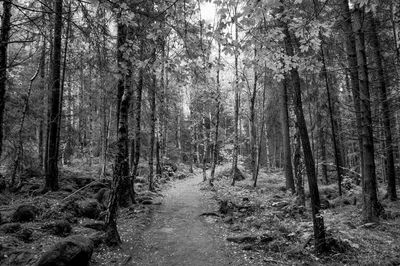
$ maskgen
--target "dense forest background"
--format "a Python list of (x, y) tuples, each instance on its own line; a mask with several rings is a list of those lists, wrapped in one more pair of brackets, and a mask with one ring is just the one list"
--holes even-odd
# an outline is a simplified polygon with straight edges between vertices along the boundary
[(106, 223), (109, 237), (119, 241), (115, 220), (118, 206), (127, 206), (135, 201), (135, 178), (140, 175), (140, 161), (148, 164), (148, 189), (154, 192), (156, 180), (161, 177), (164, 164), (180, 162), (202, 169), (204, 180), (213, 185), (216, 165), (231, 163), (232, 185), (241, 178), (243, 169), (249, 170), (255, 187), (260, 169), (269, 172), (284, 170), (287, 190), (295, 194), (300, 205), (305, 205), (305, 193), (310, 195), (317, 251), (326, 248), (323, 218), (320, 214), (321, 202), (318, 185), (335, 184), (339, 197), (354, 183), (362, 188), (362, 216), (365, 223), (378, 221), (384, 212), (380, 199), (397, 200), (396, 184), (399, 170), (400, 138), (399, 78), (400, 73), (400, 3), (394, 0), (286, 1), (273, 0), (245, 1), (231, 0), (121, 1), (3, 0), (1, 4), (0, 61), (0, 124), (1, 188), (17, 192), (31, 175), (45, 176), (41, 193), (60, 189), (60, 169), (80, 164), (96, 167), (96, 178), (113, 180), (113, 191), (109, 199)]

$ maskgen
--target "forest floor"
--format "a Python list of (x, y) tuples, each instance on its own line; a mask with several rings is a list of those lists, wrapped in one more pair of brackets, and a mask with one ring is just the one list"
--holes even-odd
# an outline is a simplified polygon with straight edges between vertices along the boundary
[[(298, 207), (293, 196), (285, 190), (282, 172), (261, 172), (257, 188), (253, 188), (249, 173), (240, 167), (246, 178), (232, 187), (230, 177), (230, 165), (222, 165), (217, 168), (214, 187), (210, 187), (207, 182), (202, 182), (201, 170), (195, 169), (195, 174), (189, 174), (187, 166), (179, 165), (178, 170), (164, 180), (159, 180), (156, 194), (147, 192), (145, 163), (140, 171), (142, 177), (136, 185), (140, 203), (119, 211), (118, 227), (123, 243), (121, 248), (108, 248), (99, 241), (92, 256), (91, 265), (278, 265), (400, 265), (400, 201), (394, 202), (379, 198), (386, 212), (378, 224), (363, 224), (361, 220), (361, 206), (360, 187), (344, 179), (344, 196), (338, 197), (336, 185), (320, 186), (321, 199), (325, 208), (323, 212), (330, 251), (324, 254), (314, 254), (313, 249), (313, 238), (309, 204), (305, 207)], [(101, 221), (104, 214), (106, 196), (103, 192), (108, 190), (109, 182), (98, 182), (98, 164), (88, 168), (86, 164), (75, 164), (62, 170), (60, 191), (41, 194), (40, 190), (43, 180), (41, 176), (31, 176), (25, 180), (17, 193), (0, 192), (0, 265), (34, 265), (42, 254), (68, 235), (83, 235), (98, 241), (101, 230)], [(18, 206), (30, 206), (27, 213), (34, 216), (15, 217)], [(378, 195), (384, 195), (384, 188)]]

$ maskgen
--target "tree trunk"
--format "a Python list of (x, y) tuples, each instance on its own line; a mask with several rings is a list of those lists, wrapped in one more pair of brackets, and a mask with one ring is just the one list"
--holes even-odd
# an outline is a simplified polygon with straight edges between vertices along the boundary
[(286, 188), (294, 194), (295, 192), (295, 187), (294, 183), (291, 156), (290, 138), (289, 129), (289, 124), (288, 103), (287, 84), (287, 80), (285, 79), (282, 86), (280, 95), (281, 113), (282, 136), (283, 140), (284, 160), (284, 169), (286, 184)]
[[(320, 200), (316, 175), (315, 174), (315, 166), (306, 124), (303, 111), (301, 92), (301, 86), (300, 77), (297, 68), (291, 68), (290, 73), (294, 94), (294, 102), (296, 119), (302, 144), (305, 166), (307, 174), (311, 201), (312, 215), (314, 228), (315, 250), (320, 253), (326, 249), (325, 231), (323, 217), (320, 213)], [(284, 25), (285, 45), (287, 55), (291, 57), (294, 56), (294, 50), (289, 30), (286, 25)]]
[(138, 166), (140, 158), (141, 138), (141, 113), (142, 105), (141, 107), (144, 76), (144, 69), (140, 69), (139, 74), (139, 79), (138, 84), (136, 90), (136, 106), (135, 111), (136, 115), (135, 128), (135, 138), (134, 159), (134, 165), (132, 171), (131, 170), (132, 181), (131, 185), (133, 190), (132, 201), (135, 202), (134, 180), (135, 180), (137, 173)]
[(303, 175), (301, 157), (301, 144), (299, 131), (300, 130), (296, 129), (296, 133), (294, 138), (295, 146), (294, 154), (293, 159), (294, 168), (296, 184), (297, 191), (296, 192), (298, 206), (305, 206), (305, 195), (303, 183)]
[(203, 116), (202, 121), (203, 146), (203, 150), (202, 165), (203, 178), (203, 182), (207, 181), (206, 169), (207, 155), (208, 141), (206, 124), (206, 120), (205, 116)]
[(379, 209), (379, 205), (377, 197), (377, 191), (375, 167), (374, 156), (374, 150), (371, 113), (370, 100), (370, 96), (367, 64), (362, 21), (365, 14), (364, 11), (357, 6), (354, 11), (354, 18), (353, 29), (355, 34), (358, 71), (360, 93), (361, 109), (360, 108), (362, 122), (361, 126), (363, 149), (364, 168), (363, 173), (363, 218), (364, 222), (374, 222), (378, 221)]
[(120, 104), (120, 113), (117, 144), (118, 150), (115, 159), (114, 172), (113, 176), (112, 189), (109, 200), (108, 205), (105, 223), (106, 239), (106, 243), (112, 246), (121, 244), (121, 240), (117, 228), (117, 215), (119, 203), (127, 201), (125, 193), (126, 189), (124, 186), (129, 185), (129, 167), (128, 158), (129, 154), (128, 147), (129, 138), (128, 137), (128, 116), (130, 96), (130, 91), (129, 87), (126, 87)]
[(387, 166), (386, 175), (388, 182), (387, 192), (389, 199), (393, 201), (397, 199), (396, 186), (396, 179), (394, 158), (393, 147), (393, 140), (391, 131), (392, 127), (390, 117), (391, 112), (388, 100), (387, 93), (387, 88), (386, 84), (381, 51), (380, 43), (379, 38), (377, 32), (375, 18), (373, 14), (368, 14), (370, 25), (370, 42), (372, 53), (373, 60), (376, 66), (376, 70), (378, 78), (378, 83), (381, 106), (382, 112), (382, 116), (384, 131), (385, 144), (384, 148), (386, 155)]
[(321, 124), (318, 132), (319, 136), (318, 136), (320, 144), (321, 150), (321, 165), (322, 179), (325, 184), (329, 184), (327, 168), (327, 161), (326, 144), (325, 137), (324, 128)]
[[(38, 143), (38, 152), (39, 166), (42, 171), (44, 168), (45, 161), (44, 160), (45, 147), (44, 142), (44, 137), (45, 115), (41, 113), (40, 118), (39, 126)], [(43, 44), (41, 56), (40, 61), (40, 85), (43, 90), (44, 94), (46, 91), (45, 68), (46, 66), (46, 38), (43, 38)]]
[[(322, 43), (320, 50), (320, 55), (322, 63), (322, 70), (321, 74), (324, 80), (327, 94), (328, 105), (328, 109), (331, 127), (333, 147), (334, 151), (334, 156), (336, 168), (337, 175), (338, 189), (339, 196), (343, 195), (342, 194), (342, 188), (341, 184), (342, 178), (342, 168), (343, 166), (342, 161), (342, 157), (340, 153), (340, 145), (336, 130), (337, 130), (337, 122), (334, 117), (334, 105), (332, 104), (331, 89), (331, 83), (328, 75), (326, 63), (326, 47), (324, 46), (325, 42), (324, 37), (320, 31), (319, 36)], [(319, 8), (319, 0), (314, 0), (314, 10), (316, 19), (318, 18)]]
[(151, 88), (150, 89), (150, 108), (151, 112), (150, 117), (150, 144), (149, 163), (149, 190), (151, 191), (155, 191), (154, 183), (153, 168), (154, 149), (155, 139), (156, 114), (156, 78), (155, 73), (154, 75), (152, 75), (153, 83)]
[[(252, 178), (255, 182), (257, 169), (256, 170), (257, 156), (257, 144), (256, 140), (257, 136), (256, 127), (256, 122), (255, 107), (257, 92), (257, 86), (258, 78), (257, 67), (258, 66), (254, 65), (254, 79), (253, 90), (251, 94), (250, 101), (250, 116), (249, 120), (250, 124), (250, 142), (251, 164)], [(254, 60), (257, 60), (257, 49), (255, 46), (254, 51)]]
[(216, 115), (215, 131), (214, 135), (213, 152), (213, 159), (212, 163), (211, 174), (209, 182), (212, 187), (215, 176), (215, 172), (216, 166), (218, 164), (219, 148), (218, 141), (219, 135), (220, 113), (220, 85), (221, 87), (220, 80), (220, 75), (221, 53), (221, 45), (222, 44), (218, 43), (218, 64), (216, 80), (217, 86), (216, 99), (215, 97), (216, 105)]
[(346, 48), (348, 65), (349, 69), (348, 70), (350, 74), (352, 93), (354, 104), (356, 121), (356, 125), (358, 134), (358, 143), (360, 156), (359, 160), (361, 173), (362, 178), (364, 176), (363, 172), (364, 168), (364, 160), (361, 126), (362, 128), (361, 115), (360, 88), (359, 84), (358, 69), (355, 38), (353, 33), (352, 24), (351, 14), (349, 8), (349, 4), (348, 0), (341, 0), (340, 4), (343, 21), (342, 26), (344, 31), (345, 37), (345, 44)]
[[(235, 72), (234, 95), (235, 93), (234, 100), (234, 142), (232, 166), (232, 186), (234, 186), (235, 185), (237, 169), (238, 162), (239, 148), (239, 110), (240, 106), (239, 91), (239, 79), (238, 60), (239, 54), (238, 47), (235, 47), (235, 57), (234, 62), (235, 68)], [(235, 26), (236, 24), (235, 31), (235, 40), (238, 41), (238, 26), (236, 21)], [(235, 15), (236, 13), (236, 6), (235, 8)]]
[(3, 12), (1, 28), (0, 37), (0, 158), (3, 150), (3, 130), (5, 103), (5, 98), (7, 75), (8, 51), (9, 36), (11, 25), (11, 16), (12, 0), (5, 0), (3, 3)]
[(267, 81), (266, 66), (264, 66), (264, 79), (262, 99), (262, 107), (261, 112), (262, 110), (261, 127), (259, 137), (257, 155), (256, 172), (253, 184), (253, 187), (256, 187), (257, 185), (259, 171), (261, 163), (262, 145), (264, 135), (265, 117), (265, 111), (266, 113), (265, 107), (266, 93), (267, 85)]
[(61, 77), (61, 56), (62, 28), (63, 24), (62, 19), (63, 5), (62, 0), (55, 0), (54, 3), (55, 20), (54, 27), (53, 50), (51, 66), (52, 70), (51, 77), (51, 96), (49, 109), (48, 136), (47, 155), (48, 153), (46, 172), (45, 191), (50, 190), (55, 191), (59, 189), (58, 178), (58, 152), (59, 148), (57, 144), (59, 128), (60, 127), (59, 123), (60, 109)]

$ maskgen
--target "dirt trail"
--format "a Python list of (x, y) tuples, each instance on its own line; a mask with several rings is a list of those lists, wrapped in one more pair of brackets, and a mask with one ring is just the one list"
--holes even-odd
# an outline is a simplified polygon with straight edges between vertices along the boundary
[(196, 176), (185, 180), (178, 181), (164, 193), (163, 205), (154, 210), (152, 222), (142, 234), (140, 238), (136, 240), (132, 252), (132, 260), (129, 265), (189, 265), (193, 266), (220, 265), (258, 265), (254, 262), (245, 258), (241, 251), (231, 244), (225, 241), (225, 230), (210, 222), (210, 217), (199, 216), (205, 212), (214, 211), (217, 207), (210, 197), (211, 195), (200, 190), (201, 175)]

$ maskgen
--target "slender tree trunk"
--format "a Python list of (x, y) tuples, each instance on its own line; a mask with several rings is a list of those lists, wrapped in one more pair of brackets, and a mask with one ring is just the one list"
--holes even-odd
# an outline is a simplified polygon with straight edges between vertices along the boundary
[[(117, 47), (119, 47), (117, 50), (117, 56), (118, 66), (120, 74), (121, 75), (125, 67), (124, 52), (123, 48), (122, 48), (126, 41), (127, 35), (127, 27), (121, 22), (119, 22), (117, 26)], [(121, 100), (124, 92), (124, 80), (120, 78), (118, 81), (117, 88), (117, 109), (116, 107), (117, 115), (116, 121), (117, 133), (119, 129), (120, 109)]]
[[(311, 202), (312, 214), (314, 229), (315, 248), (317, 252), (323, 252), (326, 248), (325, 231), (323, 217), (320, 212), (320, 200), (316, 175), (315, 174), (315, 165), (310, 143), (306, 124), (303, 111), (301, 92), (301, 86), (300, 77), (297, 68), (291, 68), (290, 73), (294, 94), (294, 99), (295, 113), (303, 150), (304, 159), (308, 180)], [(294, 56), (294, 50), (289, 30), (286, 25), (284, 25), (285, 43), (286, 52), (288, 56)]]
[(376, 66), (376, 70), (378, 77), (378, 83), (382, 113), (382, 117), (384, 129), (385, 144), (384, 149), (386, 154), (387, 168), (386, 174), (388, 182), (387, 192), (389, 199), (393, 201), (397, 199), (396, 186), (396, 179), (394, 158), (392, 133), (391, 130), (392, 128), (390, 116), (391, 112), (388, 100), (387, 94), (387, 88), (386, 84), (381, 51), (380, 43), (379, 38), (377, 32), (375, 19), (373, 14), (368, 14), (370, 25), (370, 41), (372, 53), (373, 60)]
[[(339, 196), (343, 195), (342, 194), (342, 188), (341, 184), (342, 178), (342, 167), (343, 167), (341, 154), (340, 153), (340, 145), (336, 130), (337, 128), (337, 122), (334, 117), (334, 105), (332, 104), (331, 89), (331, 83), (328, 75), (326, 63), (326, 52), (325, 41), (323, 36), (320, 31), (319, 37), (322, 42), (320, 51), (320, 55), (322, 63), (322, 70), (321, 74), (324, 80), (327, 94), (328, 105), (328, 109), (331, 126), (333, 147), (334, 151), (334, 155), (337, 175), (338, 189)], [(319, 8), (319, 0), (314, 0), (314, 4), (315, 14), (316, 18), (318, 18)]]
[[(235, 89), (234, 110), (234, 146), (233, 151), (232, 170), (232, 186), (236, 185), (235, 184), (237, 172), (238, 171), (237, 167), (238, 163), (239, 147), (239, 110), (240, 106), (239, 85), (238, 60), (239, 54), (238, 47), (235, 47), (235, 57), (234, 61), (235, 69), (235, 80), (234, 87), (235, 85), (234, 91)], [(235, 26), (235, 39), (237, 42), (238, 38), (238, 26), (236, 21)], [(235, 7), (235, 15), (236, 13), (236, 8), (238, 7)]]
[(117, 215), (119, 203), (128, 199), (120, 199), (126, 196), (124, 185), (129, 184), (128, 179), (129, 174), (128, 155), (128, 144), (129, 140), (128, 135), (128, 116), (130, 96), (130, 88), (126, 86), (123, 96), (119, 105), (121, 109), (120, 114), (118, 133), (118, 138), (117, 142), (118, 148), (117, 154), (115, 160), (112, 188), (108, 204), (105, 226), (106, 236), (106, 243), (112, 246), (121, 244), (121, 240), (117, 228)]
[(355, 38), (353, 33), (351, 13), (350, 13), (348, 0), (342, 0), (340, 3), (341, 11), (343, 19), (342, 25), (345, 36), (345, 43), (350, 76), (351, 81), (352, 93), (354, 104), (356, 121), (356, 125), (358, 134), (358, 145), (360, 156), (359, 160), (360, 166), (361, 176), (364, 176), (363, 172), (364, 168), (364, 158), (361, 127), (362, 127), (361, 116), (360, 88), (359, 84), (358, 69)]
[(264, 135), (265, 117), (265, 104), (266, 96), (267, 82), (266, 65), (264, 68), (264, 82), (263, 86), (262, 103), (262, 107), (261, 112), (262, 110), (261, 127), (259, 137), (258, 148), (257, 153), (257, 157), (256, 172), (253, 184), (253, 187), (256, 187), (258, 179), (259, 171), (261, 163), (262, 145)]
[[(257, 92), (257, 86), (258, 78), (257, 67), (255, 64), (254, 69), (254, 81), (253, 88), (250, 99), (250, 116), (249, 120), (250, 124), (250, 146), (251, 160), (252, 178), (254, 182), (256, 178), (257, 168), (256, 164), (257, 162), (257, 143), (256, 139), (257, 137), (256, 126), (256, 122), (255, 107)], [(254, 51), (254, 60), (257, 60), (257, 49), (255, 46)]]
[(4, 0), (3, 5), (3, 14), (1, 23), (0, 42), (0, 158), (3, 150), (3, 131), (5, 104), (5, 98), (7, 75), (8, 53), (9, 34), (11, 27), (11, 16), (12, 0)]
[(60, 105), (61, 81), (61, 59), (62, 25), (63, 25), (62, 20), (63, 5), (62, 0), (55, 0), (54, 3), (55, 20), (54, 27), (53, 54), (51, 66), (52, 66), (51, 81), (51, 103), (49, 107), (49, 117), (50, 119), (48, 125), (48, 148), (47, 152), (48, 156), (46, 174), (45, 191), (50, 190), (55, 191), (59, 189), (58, 178), (58, 152), (59, 148), (57, 144), (59, 128)]
[(294, 138), (295, 146), (293, 160), (295, 176), (296, 184), (297, 192), (296, 190), (297, 201), (298, 205), (303, 206), (305, 206), (305, 195), (303, 183), (303, 175), (301, 159), (301, 144), (299, 131), (297, 128), (296, 133)]
[(150, 145), (149, 164), (149, 190), (151, 191), (155, 191), (154, 183), (153, 168), (154, 149), (155, 139), (156, 114), (156, 78), (155, 73), (153, 76), (152, 74), (153, 83), (151, 88), (150, 89), (150, 108), (151, 112), (150, 117)]
[[(60, 95), (59, 104), (60, 102), (59, 108), (58, 123), (57, 142), (56, 146), (60, 148), (61, 138), (61, 124), (62, 126), (63, 105), (64, 95), (65, 85), (67, 66), (67, 62), (69, 43), (70, 34), (71, 26), (72, 13), (71, 12), (71, 2), (69, 3), (68, 12), (68, 18), (67, 27), (65, 35), (66, 35), (64, 43), (64, 52), (62, 69), (60, 85)], [(59, 148), (58, 148), (57, 153), (57, 159), (59, 156)]]
[[(45, 163), (44, 158), (45, 149), (44, 137), (45, 115), (41, 114), (43, 115), (40, 115), (39, 130), (38, 139), (38, 148), (39, 166), (41, 170), (45, 170), (44, 169), (43, 167)], [(43, 38), (43, 44), (41, 56), (40, 61), (40, 83), (41, 87), (43, 90), (43, 92), (46, 92), (45, 68), (46, 62), (46, 38)]]
[(379, 205), (377, 197), (377, 191), (375, 167), (374, 156), (374, 150), (372, 126), (372, 122), (370, 102), (370, 96), (367, 63), (364, 39), (363, 22), (364, 11), (357, 6), (354, 11), (354, 18), (353, 29), (355, 34), (359, 82), (361, 106), (361, 116), (362, 122), (361, 126), (363, 149), (364, 168), (363, 175), (364, 175), (363, 180), (363, 220), (366, 222), (373, 222), (378, 221), (379, 211)]
[(156, 134), (155, 146), (156, 164), (156, 175), (157, 177), (161, 177), (162, 173), (161, 161), (160, 154), (160, 135), (161, 129), (160, 120), (158, 117), (156, 125), (156, 129), (157, 127)]
[(206, 120), (205, 116), (203, 116), (202, 121), (203, 145), (203, 150), (202, 163), (203, 181), (203, 182), (207, 181), (206, 169), (207, 157), (208, 140), (207, 135)]
[(328, 178), (327, 165), (327, 161), (326, 144), (325, 137), (324, 128), (321, 124), (320, 126), (319, 131), (319, 138), (321, 150), (321, 165), (322, 179), (325, 184), (328, 184), (329, 182)]
[(286, 184), (286, 188), (294, 194), (295, 192), (295, 186), (293, 177), (293, 173), (291, 157), (290, 137), (289, 130), (289, 122), (288, 105), (287, 82), (286, 78), (283, 82), (283, 84), (280, 95), (281, 113), (282, 136), (283, 140), (284, 160), (284, 169)]
[(209, 182), (212, 187), (215, 176), (215, 172), (216, 166), (218, 164), (219, 148), (218, 142), (219, 136), (220, 113), (220, 75), (221, 53), (221, 45), (222, 44), (218, 43), (218, 64), (216, 80), (217, 85), (216, 98), (215, 97), (216, 103), (216, 119), (214, 136), (213, 151), (213, 159), (212, 163), (211, 174)]
[(135, 139), (134, 160), (134, 166), (131, 172), (132, 179), (132, 183), (131, 185), (133, 190), (132, 201), (135, 202), (134, 180), (135, 180), (137, 174), (138, 166), (140, 158), (141, 138), (141, 112), (142, 106), (141, 104), (142, 100), (142, 96), (144, 77), (144, 69), (140, 69), (139, 74), (139, 79), (138, 84), (136, 90), (136, 106), (135, 110), (136, 114), (135, 129)]

